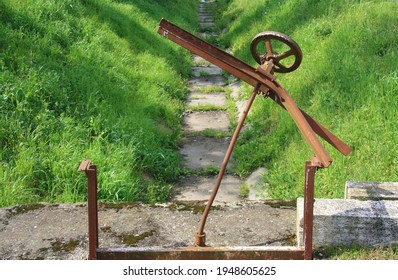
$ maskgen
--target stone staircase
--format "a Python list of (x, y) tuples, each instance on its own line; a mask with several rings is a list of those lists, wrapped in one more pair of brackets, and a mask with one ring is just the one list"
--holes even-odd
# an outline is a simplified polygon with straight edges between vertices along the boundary
[[(189, 175), (183, 178), (176, 186), (173, 191), (173, 200), (185, 201), (208, 200), (217, 177), (217, 173), (222, 163), (233, 133), (230, 122), (230, 116), (227, 110), (228, 88), (228, 80), (220, 68), (211, 64), (199, 56), (193, 55), (193, 76), (188, 80), (189, 93), (186, 100), (186, 111), (184, 112), (183, 127), (185, 135), (180, 153), (184, 160), (183, 165)], [(240, 187), (244, 182), (240, 177), (231, 173), (234, 159), (232, 155), (214, 204), (234, 203), (244, 200), (240, 195)], [(214, 21), (210, 6), (214, 3), (201, 1), (199, 9), (199, 22), (201, 31), (198, 35), (205, 39), (211, 37), (216, 37), (218, 33), (214, 32)]]

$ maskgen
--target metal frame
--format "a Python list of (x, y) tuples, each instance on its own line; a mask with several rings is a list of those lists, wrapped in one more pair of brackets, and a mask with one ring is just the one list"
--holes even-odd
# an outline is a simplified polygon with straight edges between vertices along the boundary
[[(308, 260), (312, 258), (313, 211), (314, 199), (314, 183), (316, 171), (320, 168), (327, 168), (333, 161), (318, 139), (316, 133), (344, 155), (348, 155), (352, 149), (346, 144), (299, 108), (283, 87), (277, 83), (273, 74), (274, 65), (272, 61), (268, 61), (255, 69), (246, 63), (215, 47), (166, 20), (162, 19), (159, 25), (158, 33), (183, 47), (200, 56), (217, 66), (253, 86), (254, 90), (239, 121), (221, 167), (212, 193), (207, 204), (194, 239), (194, 247), (171, 248), (153, 247), (147, 248), (99, 248), (98, 240), (97, 173), (96, 166), (91, 164), (90, 160), (83, 160), (78, 171), (85, 172), (88, 179), (89, 259), (166, 259), (170, 260), (181, 259), (204, 259), (208, 260), (217, 259), (304, 259)], [(305, 163), (303, 240), (304, 246), (294, 246), (272, 247), (267, 246), (255, 247), (248, 246), (242, 247), (237, 246), (227, 247), (212, 247), (206, 246), (206, 236), (204, 229), (208, 213), (215, 198), (231, 154), (246, 117), (255, 98), (260, 92), (274, 101), (283, 108), (287, 110), (316, 156)]]
[[(98, 238), (98, 207), (97, 192), (98, 188), (97, 177), (97, 170), (96, 165), (92, 165), (91, 160), (83, 160), (78, 169), (79, 172), (85, 172), (88, 182), (88, 260), (95, 260), (99, 259), (108, 260), (189, 260), (193, 259), (198, 260), (236, 260), (240, 259), (249, 260), (261, 260), (265, 259), (284, 260), (300, 260), (312, 258), (312, 245), (308, 246), (306, 241), (305, 246), (242, 246), (208, 247), (195, 246), (168, 248), (159, 247), (131, 248), (100, 248)], [(312, 222), (312, 211), (305, 211), (305, 216), (304, 229), (304, 233), (308, 241), (312, 242), (312, 224), (307, 222)], [(313, 174), (309, 174), (310, 180), (307, 179), (309, 191), (313, 190)], [(311, 209), (311, 202), (309, 206), (308, 209)]]

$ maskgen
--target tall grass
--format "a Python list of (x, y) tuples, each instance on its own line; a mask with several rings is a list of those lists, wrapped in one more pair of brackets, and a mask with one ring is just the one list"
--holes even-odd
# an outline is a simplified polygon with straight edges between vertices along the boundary
[(89, 158), (99, 167), (100, 200), (140, 200), (148, 202), (167, 199), (170, 183), (179, 175), (179, 159), (177, 149), (180, 132), (182, 101), (186, 91), (185, 80), (190, 73), (190, 54), (157, 34), (156, 29), (159, 21), (163, 16), (191, 30), (197, 26), (197, 0), (173, 0), (153, 1), (137, 0), (132, 1), (90, 0), (0, 0), (0, 154), (1, 158), (0, 175), (0, 207), (21, 203), (40, 201), (74, 202), (86, 199), (85, 176), (75, 173), (80, 161)]
[[(230, 0), (227, 8), (219, 13), (219, 28), (227, 27), (227, 31), (221, 39), (221, 44), (232, 47), (235, 55), (255, 66), (255, 62), (250, 55), (249, 48), (251, 40), (257, 33), (268, 30), (275, 30), (289, 35), (301, 46), (303, 53), (303, 62), (299, 69), (291, 73), (278, 75), (278, 80), (287, 90), (299, 106), (351, 146), (354, 151), (346, 158), (337, 152), (325, 142), (325, 147), (335, 162), (327, 169), (318, 171), (316, 179), (316, 197), (343, 197), (346, 180), (385, 181), (398, 181), (398, 120), (397, 116), (398, 100), (398, 76), (397, 72), (398, 58), (398, 13), (398, 3), (394, 1), (292, 0), (268, 1)], [(263, 179), (269, 183), (269, 191), (275, 198), (293, 198), (303, 195), (303, 175), (304, 161), (308, 160), (313, 154), (301, 136), (288, 114), (269, 100), (257, 98), (255, 102), (252, 115), (249, 119), (252, 129), (245, 132), (239, 140), (235, 155), (239, 164), (238, 171), (243, 176), (258, 166), (265, 166), (268, 170)]]

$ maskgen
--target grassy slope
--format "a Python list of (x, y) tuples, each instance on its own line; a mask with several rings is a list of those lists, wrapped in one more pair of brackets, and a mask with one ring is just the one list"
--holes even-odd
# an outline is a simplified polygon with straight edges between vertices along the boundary
[(141, 200), (150, 202), (168, 198), (169, 182), (177, 177), (179, 163), (177, 147), (180, 130), (180, 118), (185, 90), (185, 79), (190, 73), (190, 54), (158, 35), (156, 31), (160, 18), (165, 17), (192, 30), (197, 26), (197, 0), (175, 0), (152, 1), (142, 0), (126, 1), (96, 0), (0, 0), (0, 158), (0, 206), (37, 201), (80, 201), (86, 199), (85, 176), (76, 172), (81, 159), (91, 158), (100, 168), (100, 200)]
[[(398, 13), (398, 5), (397, 1), (293, 0), (261, 0), (257, 1), (243, 0), (222, 0), (229, 3), (228, 8), (219, 13), (221, 26), (229, 27), (221, 42), (226, 46), (231, 46), (236, 55), (251, 64), (256, 65), (249, 52), (250, 41), (259, 31), (274, 30), (288, 34), (301, 46), (303, 53), (303, 61), (299, 69), (291, 73), (278, 75), (278, 80), (287, 90), (299, 106), (354, 148), (349, 157), (342, 156), (326, 143), (325, 147), (335, 161), (328, 169), (319, 171), (316, 178), (316, 197), (343, 197), (346, 180), (389, 181), (398, 181), (398, 124), (397, 119), (398, 97), (398, 77), (397, 73), (398, 57)], [(241, 137), (235, 154), (240, 162), (238, 170), (240, 174), (245, 175), (256, 166), (264, 166), (269, 170), (264, 176), (264, 180), (269, 182), (272, 195), (277, 198), (292, 198), (303, 195), (303, 163), (313, 155), (287, 113), (270, 101), (258, 98), (255, 102), (252, 114), (249, 120), (253, 128)]]

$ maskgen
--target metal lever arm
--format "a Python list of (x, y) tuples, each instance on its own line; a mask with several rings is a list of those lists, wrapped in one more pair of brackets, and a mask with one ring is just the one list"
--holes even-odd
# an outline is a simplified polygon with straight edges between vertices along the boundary
[(299, 109), (284, 89), (276, 82), (271, 78), (256, 71), (256, 69), (233, 56), (211, 45), (197, 37), (162, 18), (159, 26), (158, 33), (172, 41), (180, 45), (194, 53), (204, 58), (210, 62), (246, 82), (254, 87), (260, 82), (260, 91), (265, 92), (269, 92), (269, 96), (282, 107), (287, 109), (298, 126), (301, 132), (313, 150), (322, 162), (326, 168), (330, 163), (330, 158), (325, 154), (324, 149), (316, 137), (313, 132), (317, 133), (334, 147), (342, 153), (346, 155), (350, 153), (352, 149), (346, 144), (303, 111)]

